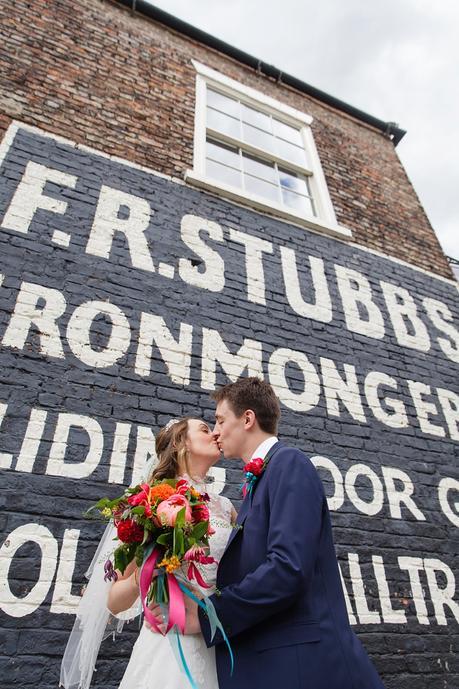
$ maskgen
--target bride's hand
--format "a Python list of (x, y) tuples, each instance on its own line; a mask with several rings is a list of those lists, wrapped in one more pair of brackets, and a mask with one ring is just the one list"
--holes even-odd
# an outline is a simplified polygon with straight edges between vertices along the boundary
[[(185, 632), (186, 635), (198, 634), (201, 633), (201, 628), (198, 615), (198, 607), (196, 602), (191, 599), (187, 597), (185, 604), (186, 611)], [(202, 593), (198, 597), (203, 598)]]
[(147, 628), (154, 633), (160, 633), (165, 634), (167, 627), (165, 617), (162, 612), (160, 605), (153, 600), (148, 606), (156, 620), (158, 625), (158, 630), (153, 627), (148, 621), (145, 621)]

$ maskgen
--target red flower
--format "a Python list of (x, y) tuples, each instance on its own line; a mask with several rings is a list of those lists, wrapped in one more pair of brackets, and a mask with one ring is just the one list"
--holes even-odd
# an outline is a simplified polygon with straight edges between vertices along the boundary
[(186, 479), (180, 479), (179, 481), (178, 479), (175, 489), (175, 493), (181, 495), (185, 495), (186, 492), (190, 490), (190, 487)]
[(145, 509), (145, 516), (150, 517), (152, 513), (150, 503), (150, 486), (147, 484), (141, 484), (142, 490), (139, 492), (130, 496), (128, 499), (128, 503), (133, 506), (143, 506)]
[(208, 507), (203, 504), (201, 505), (197, 505), (193, 507), (192, 512), (193, 521), (197, 522), (208, 521), (210, 516)]
[(244, 473), (251, 473), (255, 476), (259, 476), (262, 473), (264, 462), (263, 458), (254, 458), (248, 462), (244, 467)]
[(127, 543), (142, 542), (144, 535), (144, 529), (139, 525), (131, 519), (121, 520), (117, 525), (117, 534), (119, 539), (123, 542)]

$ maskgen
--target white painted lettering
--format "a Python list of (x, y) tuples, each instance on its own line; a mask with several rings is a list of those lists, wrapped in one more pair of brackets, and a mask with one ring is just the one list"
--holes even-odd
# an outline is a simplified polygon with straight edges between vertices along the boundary
[[(99, 301), (90, 301), (82, 304), (74, 310), (69, 321), (66, 332), (68, 343), (74, 355), (87, 365), (96, 368), (106, 368), (112, 365), (125, 355), (130, 345), (131, 333), (129, 322), (122, 310), (118, 307), (107, 302)], [(100, 318), (110, 321), (110, 334), (107, 342), (102, 349), (93, 349), (90, 340), (90, 334), (94, 321)]]
[(234, 382), (247, 371), (249, 376), (263, 377), (262, 362), (262, 344), (250, 339), (244, 339), (243, 343), (236, 353), (232, 354), (227, 347), (218, 331), (210, 329), (203, 328), (201, 386), (205, 390), (213, 390), (216, 386), (216, 366), (218, 362), (229, 379)]
[[(281, 402), (290, 409), (301, 412), (307, 412), (313, 408), (318, 404), (320, 397), (320, 380), (315, 368), (304, 353), (285, 348), (279, 348), (272, 353), (269, 362), (269, 380)], [(303, 380), (301, 384), (301, 389), (297, 391), (291, 389), (287, 380), (286, 369), (288, 364), (293, 364), (300, 369)]]
[[(64, 313), (66, 306), (66, 301), (63, 295), (57, 290), (33, 283), (23, 282), (18, 294), (15, 307), (2, 341), (3, 346), (18, 348), (23, 348), (33, 325), (39, 330), (40, 350), (42, 354), (57, 358), (64, 358), (59, 329), (55, 321)], [(44, 300), (42, 307), (37, 305)]]
[(231, 240), (245, 246), (245, 257), (247, 281), (247, 296), (248, 300), (254, 303), (266, 305), (264, 272), (263, 263), (263, 253), (273, 254), (273, 247), (272, 243), (245, 233), (230, 228), (230, 236)]
[(224, 262), (219, 253), (207, 245), (201, 238), (200, 233), (205, 232), (212, 241), (223, 242), (223, 230), (217, 223), (194, 215), (188, 214), (182, 217), (181, 226), (181, 237), (183, 242), (199, 257), (199, 261), (181, 258), (179, 262), (179, 274), (182, 280), (191, 285), (215, 292), (221, 292), (225, 286)]
[[(109, 260), (115, 233), (122, 233), (127, 240), (132, 266), (141, 269), (151, 272), (155, 271), (147, 239), (145, 233), (150, 224), (151, 216), (151, 208), (149, 202), (145, 199), (102, 184), (92, 227), (86, 248), (86, 252)], [(128, 211), (128, 218), (119, 218), (121, 207), (126, 207)]]
[(181, 385), (188, 385), (190, 380), (191, 358), (193, 326), (181, 322), (178, 341), (174, 338), (162, 317), (143, 312), (141, 318), (137, 352), (135, 364), (135, 372), (143, 377), (149, 377), (151, 372), (151, 361), (153, 354), (153, 343), (154, 341), (165, 363), (172, 382)]
[(4, 228), (23, 233), (27, 233), (35, 213), (39, 209), (62, 215), (66, 212), (68, 205), (66, 201), (43, 194), (46, 183), (50, 182), (60, 186), (75, 188), (77, 181), (77, 177), (58, 170), (52, 169), (32, 161), (28, 161), (24, 174), (15, 192), (1, 225)]
[[(93, 473), (100, 461), (103, 449), (103, 435), (101, 425), (93, 418), (77, 414), (65, 413), (60, 413), (58, 419), (49, 456), (46, 473), (53, 476), (62, 476), (68, 478), (85, 478)], [(64, 462), (70, 432), (72, 428), (82, 429), (87, 433), (89, 440), (89, 445), (85, 460), (78, 462)]]

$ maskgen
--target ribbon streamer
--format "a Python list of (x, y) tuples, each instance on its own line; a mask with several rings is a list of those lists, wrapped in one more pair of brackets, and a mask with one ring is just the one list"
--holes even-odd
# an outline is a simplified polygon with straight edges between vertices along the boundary
[(230, 643), (224, 630), (222, 624), (218, 618), (213, 604), (208, 597), (203, 600), (199, 599), (188, 589), (182, 583), (178, 582), (180, 589), (193, 600), (197, 603), (198, 606), (202, 608), (208, 617), (211, 629), (211, 639), (212, 641), (218, 628), (229, 650), (231, 664), (230, 675), (232, 676), (234, 668), (234, 658)]
[[(169, 612), (166, 632), (161, 631), (157, 621), (147, 604), (147, 598), (155, 573), (156, 564), (160, 555), (160, 550), (152, 545), (146, 551), (144, 561), (141, 568), (139, 581), (140, 587), (140, 594), (144, 616), (153, 629), (164, 636), (173, 628), (175, 632), (175, 639), (183, 669), (192, 689), (198, 689), (196, 684), (187, 665), (180, 639), (180, 635), (185, 633), (186, 612), (184, 594), (188, 596), (193, 600), (204, 610), (208, 617), (211, 630), (211, 639), (213, 639), (218, 628), (229, 650), (231, 665), (230, 675), (233, 675), (234, 659), (229, 641), (212, 603), (208, 597), (203, 600), (198, 599), (192, 592), (171, 573), (167, 573), (167, 581), (169, 596)], [(161, 572), (158, 576), (158, 591), (165, 592), (165, 575)], [(157, 599), (164, 597), (160, 594)]]
[(148, 551), (141, 568), (139, 581), (140, 585), (140, 595), (144, 616), (148, 623), (159, 633), (164, 634), (159, 627), (156, 619), (146, 603), (147, 595), (153, 578), (153, 574), (158, 558), (160, 554), (158, 548), (153, 548), (151, 552)]

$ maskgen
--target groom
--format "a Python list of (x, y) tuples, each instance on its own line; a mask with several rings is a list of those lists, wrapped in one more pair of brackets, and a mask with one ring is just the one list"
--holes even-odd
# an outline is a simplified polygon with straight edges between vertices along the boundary
[(237, 521), (219, 565), (217, 576), (217, 592), (210, 597), (234, 652), (234, 671), (231, 677), (229, 654), (220, 632), (211, 641), (209, 622), (204, 612), (192, 603), (187, 612), (187, 633), (201, 632), (208, 646), (215, 646), (219, 689), (384, 689), (382, 682), (349, 624), (332, 537), (330, 520), (322, 484), (311, 461), (299, 450), (285, 446), (276, 436), (280, 412), (279, 403), (271, 386), (256, 377), (241, 379), (218, 390), (212, 395), (217, 404), (214, 434), (226, 458), (261, 459), (257, 464), (263, 468), (244, 499)]

